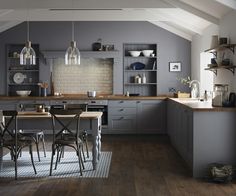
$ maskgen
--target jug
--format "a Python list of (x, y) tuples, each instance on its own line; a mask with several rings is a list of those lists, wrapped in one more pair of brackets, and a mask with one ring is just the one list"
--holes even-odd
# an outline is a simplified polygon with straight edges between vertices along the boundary
[(222, 104), (228, 100), (228, 84), (215, 84), (214, 86), (213, 97), (212, 102), (212, 106), (222, 106)]

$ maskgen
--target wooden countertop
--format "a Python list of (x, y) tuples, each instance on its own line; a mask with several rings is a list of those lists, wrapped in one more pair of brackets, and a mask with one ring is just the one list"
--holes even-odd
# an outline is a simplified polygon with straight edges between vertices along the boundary
[(171, 96), (166, 95), (150, 96), (129, 96), (129, 97), (122, 95), (99, 95), (95, 97), (90, 97), (92, 98), (87, 97), (87, 95), (83, 95), (79, 94), (78, 95), (74, 94), (69, 94), (71, 95), (53, 96), (42, 97), (34, 96), (27, 96), (23, 97), (17, 96), (0, 96), (0, 100), (78, 100), (76, 99), (81, 100), (161, 100), (165, 99)]
[(211, 101), (199, 101), (198, 99), (184, 98), (170, 98), (170, 99), (186, 106), (190, 108), (195, 111), (207, 111), (224, 112), (236, 112), (236, 107), (213, 107)]
[[(32, 111), (28, 111), (26, 112), (18, 112), (18, 118), (24, 118), (22, 119), (27, 118), (48, 118), (52, 116), (47, 112), (40, 112)], [(80, 117), (84, 119), (96, 119), (101, 117), (103, 113), (101, 112), (85, 112), (81, 113)], [(65, 116), (66, 118), (71, 117), (73, 117), (73, 115), (71, 116)], [(64, 117), (63, 115), (62, 117)]]

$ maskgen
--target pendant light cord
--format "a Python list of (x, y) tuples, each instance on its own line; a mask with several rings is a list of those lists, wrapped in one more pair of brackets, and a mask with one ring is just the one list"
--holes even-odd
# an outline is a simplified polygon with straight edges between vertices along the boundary
[(74, 42), (75, 41), (74, 38), (74, 21), (72, 21), (72, 41)]
[(29, 21), (27, 19), (27, 41), (29, 41)]

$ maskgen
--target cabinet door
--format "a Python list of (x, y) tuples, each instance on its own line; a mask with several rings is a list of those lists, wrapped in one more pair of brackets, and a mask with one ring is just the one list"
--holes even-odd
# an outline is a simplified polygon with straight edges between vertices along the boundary
[(109, 129), (112, 131), (109, 133), (125, 133), (129, 134), (132, 133), (136, 133), (136, 116), (132, 115), (130, 116), (112, 116), (110, 117), (108, 122), (109, 126)]
[(162, 100), (147, 100), (143, 101), (138, 101), (137, 104), (137, 125), (138, 133), (166, 133), (166, 101)]

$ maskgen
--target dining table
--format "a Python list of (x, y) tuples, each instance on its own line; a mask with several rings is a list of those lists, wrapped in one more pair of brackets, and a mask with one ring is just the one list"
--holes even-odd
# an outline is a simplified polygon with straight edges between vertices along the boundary
[[(103, 113), (101, 112), (95, 112), (85, 111), (87, 112), (82, 112), (80, 116), (80, 129), (84, 129), (89, 130), (91, 131), (92, 139), (92, 161), (93, 169), (96, 170), (98, 161), (99, 161), (101, 153), (101, 118)], [(17, 116), (18, 122), (18, 129), (25, 129), (27, 126), (27, 130), (29, 128), (29, 124), (35, 129), (40, 129), (42, 125), (45, 129), (45, 123), (47, 127), (51, 118), (51, 114), (48, 112), (27, 111), (26, 111), (19, 111)], [(64, 118), (71, 118), (67, 114)], [(53, 132), (52, 131), (52, 128), (51, 130), (49, 126), (49, 131)], [(63, 114), (59, 117), (63, 118)], [(89, 122), (87, 123), (82, 123), (84, 122)], [(27, 122), (31, 122), (32, 123), (27, 123)]]

